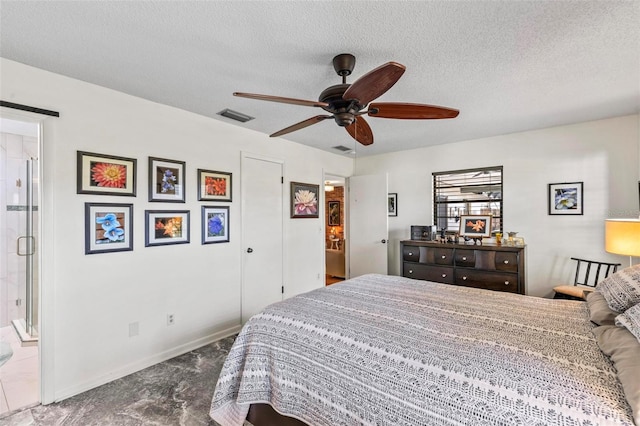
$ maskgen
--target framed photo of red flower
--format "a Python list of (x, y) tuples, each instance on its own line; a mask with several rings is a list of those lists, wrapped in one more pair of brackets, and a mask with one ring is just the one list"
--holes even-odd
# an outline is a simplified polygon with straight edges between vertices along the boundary
[(222, 243), (230, 241), (229, 214), (229, 206), (202, 206), (202, 244)]
[(145, 247), (153, 246), (190, 243), (190, 211), (186, 210), (176, 211), (171, 211), (145, 210)]
[(290, 194), (291, 202), (291, 218), (319, 218), (318, 207), (318, 201), (319, 185), (310, 184), (295, 182), (291, 182)]
[(137, 163), (136, 159), (109, 155), (77, 151), (77, 194), (84, 194), (136, 196), (136, 167)]
[(149, 202), (185, 202), (185, 162), (159, 158), (149, 157)]
[(232, 173), (199, 169), (197, 170), (198, 200), (201, 201), (215, 201), (232, 202)]
[(133, 204), (89, 203), (85, 203), (85, 254), (90, 254), (120, 251), (133, 251)]

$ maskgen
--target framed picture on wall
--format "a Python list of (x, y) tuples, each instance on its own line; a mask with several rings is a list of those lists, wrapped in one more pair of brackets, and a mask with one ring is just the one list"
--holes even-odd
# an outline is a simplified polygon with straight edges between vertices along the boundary
[(473, 238), (490, 237), (491, 233), (491, 223), (492, 215), (460, 215), (460, 236), (472, 237)]
[(185, 162), (159, 158), (149, 157), (149, 201), (154, 202), (185, 202), (185, 187), (184, 183), (185, 171)]
[(201, 201), (232, 201), (232, 173), (199, 169), (197, 170), (198, 200)]
[(397, 216), (397, 193), (389, 193), (388, 196), (388, 216)]
[(222, 243), (230, 241), (229, 212), (229, 206), (202, 206), (202, 244)]
[(133, 250), (133, 204), (91, 203), (85, 203), (85, 254), (91, 254), (122, 251), (129, 251)]
[(174, 211), (145, 210), (145, 247), (154, 246), (176, 244), (184, 244), (190, 242), (190, 213), (188, 210)]
[(340, 211), (340, 201), (328, 201), (328, 226), (341, 226)]
[(133, 158), (128, 158), (116, 156), (77, 151), (77, 194), (84, 194), (135, 196), (136, 196), (136, 170), (137, 160)]
[(297, 182), (291, 182), (290, 194), (291, 208), (291, 218), (318, 218), (318, 197), (319, 185), (309, 184)]
[(548, 184), (548, 215), (583, 215), (583, 182), (573, 182), (571, 183), (558, 183)]

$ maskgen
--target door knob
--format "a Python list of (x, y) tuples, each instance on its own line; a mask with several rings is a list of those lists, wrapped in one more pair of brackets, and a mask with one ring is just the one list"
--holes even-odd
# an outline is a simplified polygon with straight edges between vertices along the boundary
[(384, 245), (387, 241), (386, 239), (382, 239), (381, 241)]
[(252, 248), (248, 248), (247, 251), (247, 253), (252, 253), (253, 251), (253, 249)]

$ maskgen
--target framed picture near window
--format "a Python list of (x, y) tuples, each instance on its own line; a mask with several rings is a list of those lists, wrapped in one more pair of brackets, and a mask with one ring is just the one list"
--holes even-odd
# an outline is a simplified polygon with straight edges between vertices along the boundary
[(190, 225), (189, 221), (191, 213), (187, 210), (173, 211), (145, 210), (145, 247), (154, 246), (176, 244), (184, 244), (190, 242)]
[(197, 170), (198, 199), (200, 201), (232, 201), (232, 173), (199, 169)]
[(397, 201), (398, 201), (397, 197), (397, 193), (389, 193), (388, 196), (388, 216), (397, 216)]
[(340, 201), (328, 201), (328, 226), (341, 226), (340, 213)]
[(77, 151), (77, 194), (113, 195), (136, 196), (136, 159), (116, 156)]
[(310, 184), (295, 182), (291, 182), (290, 194), (291, 208), (291, 218), (318, 218), (318, 197), (319, 185)]
[(85, 254), (91, 254), (122, 251), (129, 251), (133, 250), (133, 204), (91, 203), (85, 203)]
[(151, 157), (149, 157), (149, 201), (154, 202), (185, 202), (185, 187), (184, 183), (185, 171), (185, 162)]
[(460, 215), (460, 228), (459, 235), (465, 237), (463, 236), (474, 238), (490, 237), (491, 233), (491, 223), (492, 215)]
[(583, 182), (573, 182), (571, 183), (554, 183), (548, 185), (548, 215), (583, 215)]
[(229, 206), (202, 206), (202, 244), (222, 243), (230, 241), (229, 214)]

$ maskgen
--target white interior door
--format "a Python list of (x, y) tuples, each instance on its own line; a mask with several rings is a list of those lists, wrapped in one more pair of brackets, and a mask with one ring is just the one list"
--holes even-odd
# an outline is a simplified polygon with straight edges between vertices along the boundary
[(242, 191), (243, 243), (242, 306), (242, 320), (243, 324), (252, 316), (259, 312), (268, 305), (282, 300), (283, 268), (283, 163), (279, 161), (243, 154), (242, 161)]
[(386, 173), (377, 175), (370, 175), (356, 176), (348, 178), (349, 220), (349, 269), (348, 274), (350, 278), (369, 273), (387, 274), (387, 267), (388, 261), (387, 254), (388, 240), (387, 177)]

